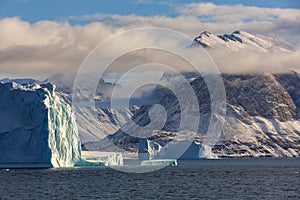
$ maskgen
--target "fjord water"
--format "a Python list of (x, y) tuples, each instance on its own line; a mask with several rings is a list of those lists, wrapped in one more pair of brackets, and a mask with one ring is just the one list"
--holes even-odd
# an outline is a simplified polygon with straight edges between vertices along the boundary
[(300, 158), (248, 158), (246, 159), (232, 159), (210, 160), (186, 161), (179, 161), (177, 167), (167, 167), (158, 171), (140, 174), (126, 173), (107, 168), (79, 168), (57, 169), (20, 169), (0, 170), (0, 199), (300, 199)]

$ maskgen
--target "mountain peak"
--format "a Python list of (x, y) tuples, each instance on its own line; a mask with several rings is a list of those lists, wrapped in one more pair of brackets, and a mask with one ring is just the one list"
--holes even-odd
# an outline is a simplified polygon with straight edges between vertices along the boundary
[(243, 31), (236, 30), (230, 34), (215, 35), (205, 30), (199, 36), (194, 39), (192, 46), (199, 46), (213, 48), (223, 48), (228, 50), (237, 51), (244, 49), (261, 52), (291, 52), (294, 50), (294, 46), (285, 41), (264, 36), (256, 34), (253, 34)]
[(206, 35), (204, 36), (210, 37), (208, 36), (212, 34), (211, 33), (205, 30), (206, 31), (201, 32), (200, 36)]
[(241, 31), (237, 30), (233, 32), (231, 33), (233, 34), (241, 34)]

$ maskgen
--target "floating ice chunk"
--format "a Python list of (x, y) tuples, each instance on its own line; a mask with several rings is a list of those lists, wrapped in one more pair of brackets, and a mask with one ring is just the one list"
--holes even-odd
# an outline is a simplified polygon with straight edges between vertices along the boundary
[(200, 151), (199, 152), (199, 156), (200, 160), (201, 158), (210, 159), (219, 159), (218, 156), (213, 153), (212, 150), (211, 146), (202, 144), (201, 147)]
[(102, 163), (104, 167), (105, 166), (122, 166), (123, 164), (123, 157), (121, 153), (115, 152), (109, 152), (91, 151), (82, 151), (82, 158), (80, 162), (76, 164), (76, 166), (83, 165), (86, 163)]
[(152, 159), (153, 156), (160, 151), (161, 147), (160, 145), (154, 142), (150, 141), (145, 138), (140, 138), (139, 141), (138, 158), (141, 160), (148, 160)]
[(105, 165), (106, 163), (95, 160), (86, 160), (82, 159), (76, 163), (75, 166), (76, 167), (84, 167), (82, 166), (87, 167), (92, 167), (107, 166)]
[[(211, 146), (198, 144), (196, 142), (187, 140), (183, 140), (183, 141), (176, 142), (172, 142), (163, 147), (156, 151), (150, 159), (171, 159), (186, 160), (207, 159), (212, 159), (219, 158), (214, 154), (212, 152)], [(151, 146), (147, 145), (148, 149), (145, 150), (143, 148), (143, 151), (147, 152), (147, 150), (150, 152), (152, 151)], [(151, 144), (151, 142), (147, 141), (147, 143)], [(146, 146), (140, 145), (140, 147), (144, 147)], [(141, 151), (139, 148), (139, 152)]]
[(158, 160), (146, 160), (142, 161), (141, 165), (146, 166), (177, 166), (177, 160), (175, 159), (162, 159)]
[(175, 159), (190, 160), (199, 159), (199, 153), (201, 146), (192, 141), (185, 140), (183, 141), (175, 142), (171, 142), (161, 149), (161, 151), (156, 154), (153, 158), (154, 159)]

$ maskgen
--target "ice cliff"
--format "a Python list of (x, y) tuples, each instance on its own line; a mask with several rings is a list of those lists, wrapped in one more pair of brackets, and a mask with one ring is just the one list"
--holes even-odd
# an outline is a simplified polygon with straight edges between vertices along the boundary
[(23, 83), (22, 85), (14, 82), (0, 82), (0, 167), (72, 167), (80, 158), (81, 154), (80, 141), (72, 109), (55, 91), (55, 86), (49, 83), (45, 84), (31, 84)]

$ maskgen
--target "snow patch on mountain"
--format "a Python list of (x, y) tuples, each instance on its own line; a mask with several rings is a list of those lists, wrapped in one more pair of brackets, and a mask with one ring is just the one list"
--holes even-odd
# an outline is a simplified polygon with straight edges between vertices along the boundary
[(86, 104), (73, 106), (74, 111), (76, 116), (76, 120), (81, 141), (84, 143), (91, 141), (96, 141), (116, 132), (120, 127), (120, 125), (124, 124), (132, 117), (132, 113), (131, 109), (127, 108), (122, 108), (118, 109), (110, 108), (110, 99), (111, 93), (115, 87), (120, 87), (120, 86), (106, 81), (100, 78), (97, 86), (96, 93), (91, 97), (86, 96), (86, 89), (88, 89), (90, 84), (89, 81), (93, 75), (88, 73), (86, 76), (87, 83), (86, 84), (86, 88), (78, 88), (74, 89), (73, 87), (75, 76), (75, 74), (71, 75), (56, 74), (42, 82), (47, 82), (49, 81), (53, 83), (57, 86), (57, 92), (63, 97), (65, 101), (72, 105), (72, 98), (73, 94), (77, 98), (88, 103)]
[(263, 52), (289, 52), (294, 51), (295, 47), (287, 42), (282, 40), (264, 36), (256, 34), (251, 34), (244, 31), (235, 31), (231, 34), (215, 35), (207, 31), (204, 31), (197, 37), (193, 40), (192, 46), (201, 46), (211, 48), (223, 48), (228, 50), (237, 51), (242, 49), (258, 51)]
[[(222, 133), (216, 145), (212, 149), (212, 154), (221, 157), (300, 157), (300, 124), (298, 112), (300, 107), (299, 92), (300, 77), (295, 74), (274, 74), (265, 73), (263, 74), (222, 74), (227, 96), (227, 104), (226, 119)], [(179, 103), (176, 97), (172, 92), (167, 89), (158, 87), (158, 93), (165, 95), (161, 98), (160, 104), (166, 109), (167, 115), (167, 120), (162, 130), (153, 131), (152, 136), (148, 138), (149, 141), (154, 142), (162, 146), (162, 149), (170, 144), (179, 142), (189, 138), (200, 144), (204, 141), (210, 120), (211, 110), (211, 104), (208, 89), (203, 78), (199, 77), (191, 81), (191, 84), (199, 101), (200, 123), (199, 128), (197, 133), (189, 132), (178, 132), (178, 125), (180, 122), (181, 113)], [(107, 148), (112, 148), (108, 144), (129, 151), (137, 152), (139, 138), (127, 134), (120, 130), (101, 141), (86, 144), (87, 148), (100, 150)], [(149, 112), (150, 106), (143, 106), (133, 115), (133, 119), (139, 126), (144, 126), (150, 123)]]

